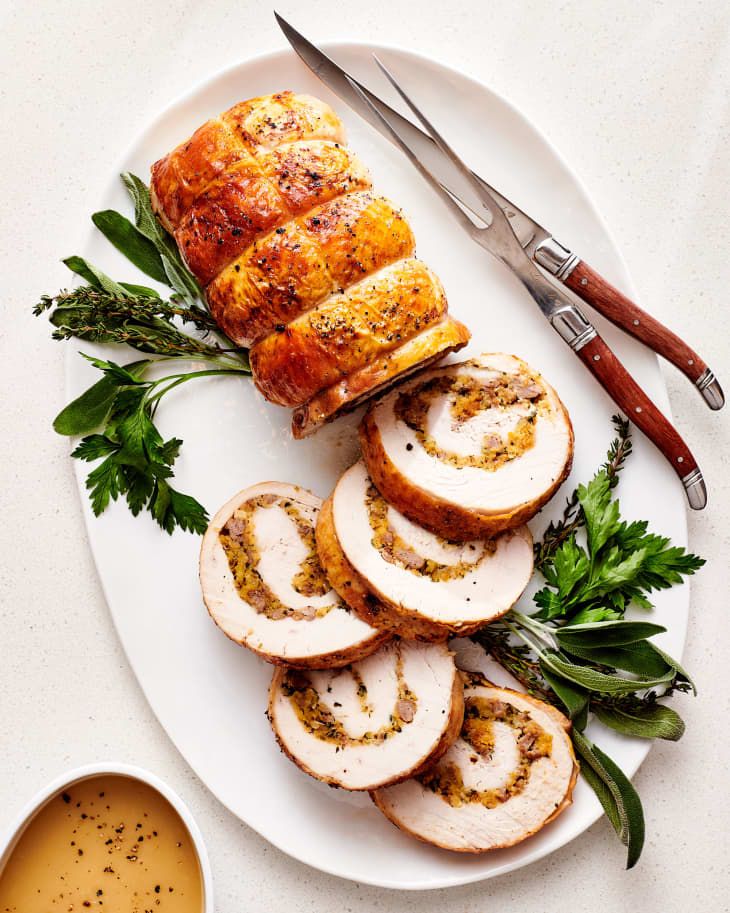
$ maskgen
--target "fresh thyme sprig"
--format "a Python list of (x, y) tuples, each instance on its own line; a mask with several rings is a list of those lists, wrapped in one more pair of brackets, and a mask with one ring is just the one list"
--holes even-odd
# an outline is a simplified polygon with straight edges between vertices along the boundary
[(620, 414), (615, 414), (611, 419), (617, 436), (611, 443), (608, 450), (606, 462), (602, 466), (606, 473), (610, 483), (610, 488), (615, 488), (619, 480), (619, 474), (627, 459), (631, 455), (633, 447), (631, 439), (630, 421)]
[[(32, 312), (37, 316), (47, 312), (54, 327), (52, 338), (58, 340), (77, 338), (99, 343), (126, 344), (139, 351), (166, 356), (188, 356), (216, 358), (227, 355), (232, 366), (246, 364), (247, 352), (234, 347), (226, 348), (210, 336), (220, 333), (210, 313), (197, 305), (186, 305), (175, 299), (167, 301), (157, 297), (130, 296), (122, 297), (86, 285), (70, 291), (62, 291), (54, 296), (43, 296)], [(203, 339), (184, 332), (171, 321), (176, 318), (183, 323), (190, 323), (206, 334)]]
[[(573, 720), (572, 738), (585, 778), (596, 793), (619, 836), (628, 849), (628, 868), (638, 860), (644, 840), (644, 819), (640, 800), (629, 780), (611, 760), (583, 734), (591, 713), (608, 727), (634, 737), (679, 740), (685, 728), (677, 712), (658, 700), (677, 692), (693, 690), (694, 686), (682, 666), (649, 639), (666, 629), (647, 621), (626, 621), (623, 614), (631, 604), (650, 609), (649, 592), (679, 583), (702, 566), (704, 561), (649, 531), (647, 522), (622, 522), (618, 502), (612, 495), (631, 449), (629, 421), (614, 415), (613, 422), (617, 435), (609, 447), (607, 458), (589, 484), (578, 486), (568, 499), (561, 521), (549, 525), (543, 540), (535, 546), (536, 564), (547, 584), (533, 596), (540, 611), (529, 616), (516, 608), (472, 637), (530, 693), (561, 708)], [(578, 532), (584, 529), (585, 546), (578, 541)]]
[[(540, 542), (535, 543), (535, 565), (538, 570), (550, 559), (561, 545), (576, 531), (585, 525), (585, 518), (578, 497), (578, 492), (576, 488), (568, 498), (561, 519), (555, 523), (551, 521)], [(619, 474), (632, 450), (629, 421), (621, 415), (613, 415), (612, 422), (617, 436), (610, 444), (606, 461), (602, 466), (609, 481), (609, 486), (612, 490), (618, 483)]]
[[(174, 241), (155, 219), (147, 188), (140, 179), (127, 173), (121, 176), (135, 204), (135, 223), (113, 210), (94, 214), (94, 225), (136, 266), (156, 281), (164, 282), (172, 291), (168, 301), (161, 298), (156, 290), (136, 284), (116, 281), (78, 255), (64, 259), (64, 263), (88, 284), (42, 297), (32, 311), (36, 316), (47, 315), (54, 328), (51, 337), (57, 340), (80, 339), (97, 343), (123, 344), (154, 357), (123, 365), (110, 360), (88, 359), (104, 376), (62, 410), (53, 423), (56, 431), (67, 436), (85, 435), (72, 453), (75, 458), (96, 464), (86, 479), (93, 512), (98, 515), (122, 495), (134, 516), (145, 508), (168, 534), (177, 527), (202, 534), (208, 522), (207, 511), (193, 498), (177, 491), (169, 484), (182, 442), (178, 437), (164, 441), (153, 421), (164, 395), (195, 378), (250, 375), (247, 351), (236, 346), (221, 332), (209, 311), (198, 284), (181, 259)], [(177, 371), (158, 377), (160, 365), (179, 359), (205, 362), (206, 368), (194, 371)], [(193, 332), (185, 332), (184, 325), (192, 325)]]
[(208, 311), (197, 304), (187, 305), (174, 295), (167, 301), (155, 296), (128, 295), (122, 298), (84, 285), (72, 290), (63, 290), (54, 296), (45, 295), (32, 311), (36, 316), (53, 308), (66, 309), (88, 313), (90, 322), (133, 318), (139, 320), (153, 321), (160, 318), (169, 321), (177, 317), (185, 323), (193, 323), (198, 330), (218, 331), (218, 326)]

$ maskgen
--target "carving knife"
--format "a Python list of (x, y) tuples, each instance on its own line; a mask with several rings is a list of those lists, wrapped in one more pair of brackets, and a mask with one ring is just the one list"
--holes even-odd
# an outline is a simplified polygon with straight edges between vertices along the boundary
[[(693, 382), (710, 408), (716, 411), (724, 406), (724, 393), (714, 373), (697, 353), (675, 334), (604, 279), (575, 253), (559, 242), (543, 227), (478, 175), (473, 175), (498, 204), (507, 217), (516, 237), (531, 260), (620, 328), (672, 363)], [(482, 214), (485, 209), (469, 180), (442, 155), (431, 137), (372, 93), (275, 12), (277, 21), (292, 48), (315, 75), (358, 114), (389, 140), (394, 141), (378, 112), (384, 115), (440, 183), (475, 213)]]

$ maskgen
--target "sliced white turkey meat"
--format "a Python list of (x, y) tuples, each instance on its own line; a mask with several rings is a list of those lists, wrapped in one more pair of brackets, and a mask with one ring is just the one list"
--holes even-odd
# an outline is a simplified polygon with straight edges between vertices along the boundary
[(372, 653), (388, 639), (388, 634), (373, 628), (361, 620), (333, 591), (317, 558), (314, 529), (321, 501), (309, 491), (289, 484), (265, 482), (239, 492), (215, 514), (203, 539), (200, 558), (200, 579), (204, 601), (213, 620), (231, 638), (271, 662), (306, 668), (327, 668), (341, 666)]
[(496, 687), (477, 673), (462, 673), (464, 677), (465, 716), (460, 736), (447, 753), (424, 773), (403, 783), (373, 792), (372, 798), (381, 811), (398, 827), (421, 840), (454, 851), (478, 853), (514, 845), (534, 834), (569, 806), (578, 770), (570, 737), (568, 720), (551, 705), (508, 689)]
[(307, 671), (278, 668), (274, 673), (269, 696), (269, 720), (282, 750), (306, 773), (331, 785), (353, 790), (370, 790), (411, 777), (442, 756), (456, 739), (463, 720), (463, 687), (451, 653), (446, 646), (394, 640), (364, 660), (338, 670)]
[(525, 523), (548, 501), (570, 471), (573, 452), (573, 433), (569, 416), (553, 388), (521, 359), (506, 354), (485, 354), (466, 362), (423, 372), (372, 404), (360, 425), (360, 440), (369, 475), (386, 500), (413, 521), (452, 541), (492, 536)]
[(533, 568), (532, 536), (524, 525), (492, 539), (453, 543), (411, 521), (385, 501), (370, 479), (365, 465), (361, 460), (344, 473), (319, 515), (316, 533), (320, 560), (332, 584), (343, 599), (369, 623), (392, 630), (404, 636), (443, 640), (453, 635), (466, 635), (507, 612), (515, 603), (530, 580)]

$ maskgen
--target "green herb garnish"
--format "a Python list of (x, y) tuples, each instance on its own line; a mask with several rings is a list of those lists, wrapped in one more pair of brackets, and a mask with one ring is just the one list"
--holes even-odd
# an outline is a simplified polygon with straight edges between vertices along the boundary
[(607, 460), (588, 484), (579, 486), (568, 499), (561, 520), (548, 526), (542, 541), (535, 546), (536, 566), (547, 584), (533, 596), (539, 610), (530, 615), (516, 609), (472, 637), (531, 693), (563, 709), (573, 722), (572, 738), (584, 777), (595, 792), (628, 853), (627, 867), (632, 867), (639, 858), (644, 840), (644, 818), (640, 799), (627, 777), (584, 733), (591, 712), (607, 727), (629, 736), (677, 741), (685, 730), (678, 713), (657, 699), (695, 688), (684, 668), (649, 639), (666, 629), (651, 622), (624, 620), (627, 607), (651, 608), (649, 593), (677, 584), (703, 566), (705, 561), (649, 531), (646, 521), (628, 523), (621, 519), (619, 502), (613, 495), (621, 469), (631, 453), (629, 422), (617, 416), (613, 420), (618, 435), (609, 448)]
[[(626, 607), (632, 603), (647, 608), (653, 607), (648, 597), (653, 590), (667, 588), (681, 581), (684, 575), (691, 575), (704, 564), (703, 560), (677, 547), (671, 547), (668, 539), (648, 532), (648, 525), (644, 520), (630, 523), (621, 520), (618, 501), (612, 497), (620, 469), (631, 450), (628, 423), (619, 417), (613, 417), (619, 436), (612, 444), (607, 461), (588, 484), (578, 486), (569, 501), (562, 522), (549, 526), (543, 541), (536, 546), (536, 567), (544, 575), (547, 585), (534, 596), (539, 609), (535, 617), (543, 619), (559, 619), (572, 625), (621, 618)], [(586, 546), (579, 544), (575, 533), (584, 526), (586, 532)]]
[[(96, 266), (75, 255), (62, 261), (88, 284), (41, 299), (33, 314), (47, 314), (54, 328), (52, 336), (56, 340), (83, 339), (93, 342), (123, 344), (154, 357), (122, 365), (110, 360), (87, 358), (104, 376), (60, 412), (54, 422), (54, 429), (65, 436), (85, 435), (71, 455), (79, 460), (97, 463), (88, 475), (86, 484), (94, 513), (98, 515), (122, 495), (135, 516), (145, 509), (168, 534), (177, 527), (202, 534), (209, 520), (205, 508), (195, 499), (174, 489), (169, 482), (183, 441), (176, 437), (164, 441), (153, 421), (162, 397), (193, 378), (250, 374), (246, 350), (238, 348), (221, 332), (210, 314), (200, 288), (181, 259), (174, 241), (161, 227), (153, 214), (147, 186), (132, 174), (121, 175), (135, 205), (135, 222), (112, 210), (96, 213), (92, 218), (99, 231), (138, 268), (173, 291), (166, 301), (154, 289), (141, 285), (114, 281)], [(206, 363), (204, 369), (160, 374), (160, 367), (174, 358)], [(190, 325), (194, 332), (185, 332), (184, 325)]]

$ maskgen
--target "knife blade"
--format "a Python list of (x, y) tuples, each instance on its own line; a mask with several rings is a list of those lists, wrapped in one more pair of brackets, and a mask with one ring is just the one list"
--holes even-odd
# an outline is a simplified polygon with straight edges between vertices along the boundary
[[(399, 131), (407, 138), (409, 144), (437, 177), (444, 187), (461, 199), (463, 203), (477, 215), (488, 220), (489, 214), (485, 213), (484, 204), (475, 194), (473, 189), (458, 170), (444, 163), (432, 139), (408, 119), (390, 107), (301, 34), (275, 11), (275, 17), (291, 46), (312, 72), (354, 111), (392, 143), (392, 138), (384, 128), (381, 121), (358, 92), (362, 92), (373, 106), (383, 110), (386, 115), (397, 123)], [(549, 232), (480, 177), (475, 175), (505, 212), (520, 243), (530, 253), (542, 241), (549, 237)]]
[[(520, 244), (530, 258), (555, 280), (561, 283), (613, 323), (677, 367), (697, 388), (709, 408), (717, 410), (723, 407), (725, 400), (719, 381), (703, 359), (683, 340), (605, 280), (576, 254), (557, 240), (549, 231), (482, 178), (472, 172), (473, 176), (497, 203), (506, 216)], [(423, 162), (446, 189), (460, 199), (465, 206), (488, 223), (491, 215), (470, 184), (459, 171), (441, 157), (432, 139), (416, 125), (381, 100), (275, 12), (276, 20), (292, 48), (309, 69), (329, 88), (380, 133), (392, 142), (379, 114), (390, 120)]]

